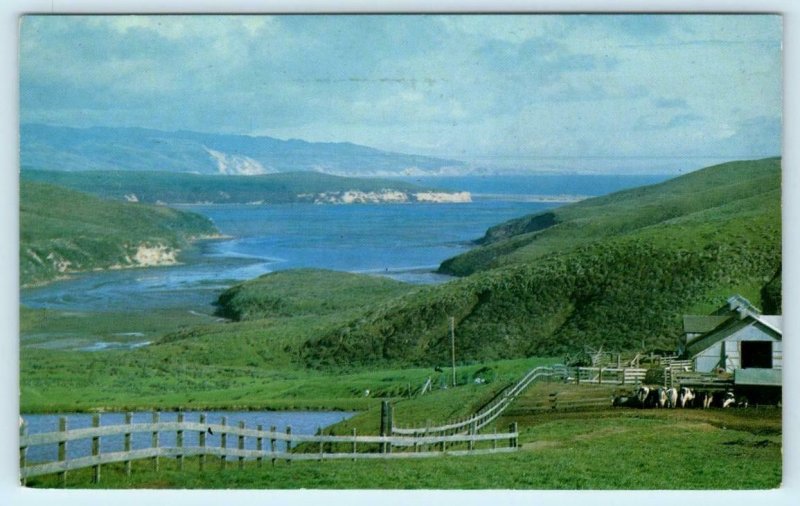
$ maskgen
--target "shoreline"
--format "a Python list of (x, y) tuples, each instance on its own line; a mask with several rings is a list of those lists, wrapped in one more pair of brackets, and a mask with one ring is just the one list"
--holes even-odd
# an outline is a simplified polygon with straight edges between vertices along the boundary
[[(115, 264), (105, 267), (98, 267), (86, 270), (74, 271), (67, 271), (56, 277), (51, 279), (25, 284), (19, 283), (19, 291), (33, 289), (42, 288), (58, 282), (71, 280), (78, 276), (87, 274), (107, 272), (122, 270), (142, 269), (179, 266), (187, 264), (177, 259), (186, 251), (177, 247), (174, 251), (174, 260), (169, 260), (151, 263), (143, 263), (137, 262), (124, 265), (120, 264)], [(224, 234), (212, 234), (210, 235), (196, 236), (187, 238), (189, 249), (193, 248), (196, 243), (210, 241), (221, 241), (234, 239), (234, 237)], [(20, 306), (24, 305), (20, 302)]]

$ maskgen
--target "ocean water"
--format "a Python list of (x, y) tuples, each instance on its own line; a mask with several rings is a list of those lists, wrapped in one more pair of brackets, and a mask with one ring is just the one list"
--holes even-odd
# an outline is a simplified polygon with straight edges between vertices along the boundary
[(201, 205), (179, 207), (210, 217), (228, 239), (203, 242), (180, 258), (182, 265), (88, 273), (42, 287), (22, 290), (21, 301), (25, 306), (70, 311), (129, 311), (162, 308), (183, 308), (209, 313), (220, 292), (235, 283), (279, 270), (307, 267), (382, 275), (410, 283), (438, 283), (449, 279), (433, 272), (442, 261), (465, 251), (492, 226), (507, 220), (562, 205), (556, 202), (540, 202), (524, 197), (534, 195), (597, 195), (663, 180), (665, 176), (520, 176), (493, 178), (476, 177), (411, 179), (420, 184), (449, 190), (465, 190), (485, 197), (463, 204), (385, 204), (339, 205), (289, 204), (281, 205)]

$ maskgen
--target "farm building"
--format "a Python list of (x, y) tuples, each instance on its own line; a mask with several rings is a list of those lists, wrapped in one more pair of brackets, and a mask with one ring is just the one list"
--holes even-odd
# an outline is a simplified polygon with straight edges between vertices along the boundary
[(723, 372), (732, 374), (734, 385), (742, 389), (756, 388), (761, 390), (773, 388), (780, 389), (782, 382), (782, 320), (780, 315), (764, 315), (746, 299), (738, 295), (729, 298), (724, 306), (711, 315), (698, 316), (690, 315), (684, 316), (684, 339), (680, 346), (683, 357), (692, 360), (695, 371), (700, 373)]

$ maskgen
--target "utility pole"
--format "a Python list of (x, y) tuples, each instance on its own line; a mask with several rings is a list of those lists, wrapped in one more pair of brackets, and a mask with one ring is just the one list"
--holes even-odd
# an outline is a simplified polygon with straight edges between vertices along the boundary
[(452, 384), (455, 388), (456, 384), (456, 377), (455, 358), (454, 335), (454, 327), (455, 323), (454, 321), (454, 317), (450, 316), (450, 326), (451, 348), (452, 375)]

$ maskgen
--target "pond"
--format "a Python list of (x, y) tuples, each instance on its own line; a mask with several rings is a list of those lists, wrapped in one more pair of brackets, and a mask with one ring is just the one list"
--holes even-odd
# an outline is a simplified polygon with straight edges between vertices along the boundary
[[(273, 425), (279, 431), (283, 431), (290, 425), (293, 434), (313, 434), (320, 428), (324, 428), (348, 419), (356, 413), (339, 411), (325, 412), (303, 411), (184, 411), (184, 420), (188, 422), (198, 422), (201, 413), (205, 413), (207, 424), (221, 424), (223, 417), (227, 417), (227, 425), (238, 426), (240, 421), (245, 423), (247, 428), (255, 428), (261, 424), (266, 431)], [(63, 416), (67, 418), (68, 429), (92, 427), (92, 414), (82, 413), (63, 413), (61, 414), (22, 414), (23, 419), (27, 422), (29, 434), (53, 432), (58, 430), (59, 418)], [(44, 462), (57, 460), (58, 454), (57, 443), (30, 447), (27, 454), (28, 462)], [(67, 442), (67, 458), (75, 458), (91, 455), (91, 438)], [(101, 437), (101, 453), (124, 451), (124, 435), (119, 435)], [(132, 434), (131, 448), (135, 450), (149, 448), (151, 444), (151, 432), (141, 432)], [(120, 425), (125, 423), (125, 413), (108, 412), (100, 415), (100, 426)], [(176, 432), (164, 432), (159, 435), (159, 446), (167, 447), (176, 445)], [(199, 446), (199, 433), (195, 431), (185, 431), (184, 436), (184, 446)], [(150, 423), (152, 419), (152, 412), (133, 412), (133, 423)], [(220, 434), (206, 434), (206, 446), (220, 446)], [(177, 412), (161, 412), (160, 422), (177, 422)], [(256, 449), (256, 442), (254, 438), (245, 438), (245, 449)], [(285, 451), (285, 444), (278, 441), (276, 451)], [(228, 437), (228, 446), (236, 444), (236, 437)]]

